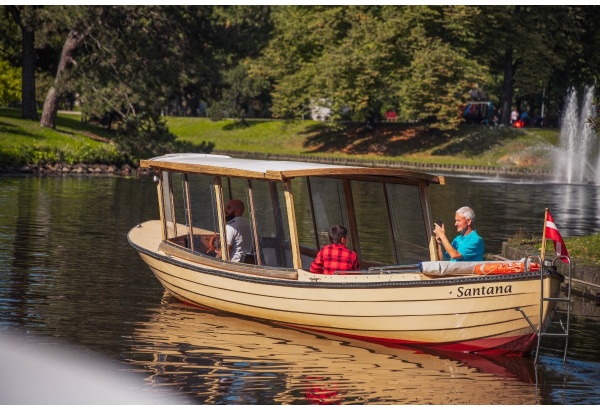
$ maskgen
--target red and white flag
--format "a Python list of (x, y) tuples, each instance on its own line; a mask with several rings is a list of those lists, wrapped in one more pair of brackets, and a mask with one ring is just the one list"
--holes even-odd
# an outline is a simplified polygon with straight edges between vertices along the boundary
[(556, 256), (562, 255), (565, 256), (569, 256), (568, 251), (565, 245), (561, 235), (558, 230), (551, 215), (549, 211), (547, 211), (546, 214), (545, 233), (545, 237), (554, 241), (554, 244)]

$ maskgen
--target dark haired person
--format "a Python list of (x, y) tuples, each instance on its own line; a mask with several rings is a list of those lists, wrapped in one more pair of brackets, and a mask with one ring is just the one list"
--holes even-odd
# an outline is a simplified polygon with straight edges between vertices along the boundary
[(310, 271), (314, 273), (327, 274), (333, 274), (337, 271), (354, 271), (359, 270), (359, 265), (356, 253), (347, 248), (347, 229), (339, 225), (333, 225), (329, 231), (329, 239), (331, 244), (323, 247), (319, 252), (310, 267)]

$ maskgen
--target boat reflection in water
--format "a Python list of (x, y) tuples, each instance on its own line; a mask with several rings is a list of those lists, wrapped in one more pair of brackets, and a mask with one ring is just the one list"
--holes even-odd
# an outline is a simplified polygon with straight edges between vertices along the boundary
[(146, 321), (136, 324), (130, 362), (153, 373), (145, 380), (155, 388), (174, 387), (195, 402), (207, 404), (533, 404), (539, 403), (535, 386), (535, 370), (532, 358), (476, 355), (437, 351), (428, 352), (394, 348), (331, 336), (326, 336), (276, 326), (270, 323), (244, 319), (222, 313), (191, 309), (165, 294), (163, 302)]

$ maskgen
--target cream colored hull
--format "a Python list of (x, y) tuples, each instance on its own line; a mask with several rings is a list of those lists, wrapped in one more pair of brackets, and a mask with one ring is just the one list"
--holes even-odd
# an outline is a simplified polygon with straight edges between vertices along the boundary
[[(493, 353), (528, 353), (535, 341), (535, 332), (518, 308), (525, 314), (537, 329), (540, 325), (540, 317), (545, 322), (552, 307), (546, 301), (540, 316), (540, 276), (535, 274), (455, 277), (431, 279), (417, 273), (374, 275), (316, 275), (300, 270), (297, 280), (271, 278), (245, 274), (237, 270), (244, 267), (224, 262), (222, 268), (206, 266), (158, 252), (159, 239), (152, 233), (152, 223), (146, 228), (134, 228), (129, 235), (130, 241), (167, 291), (177, 298), (187, 303), (209, 307), (251, 317), (271, 320), (290, 326), (384, 343), (430, 345), (453, 350)], [(560, 285), (557, 278), (547, 275), (543, 282), (545, 296), (554, 295)]]

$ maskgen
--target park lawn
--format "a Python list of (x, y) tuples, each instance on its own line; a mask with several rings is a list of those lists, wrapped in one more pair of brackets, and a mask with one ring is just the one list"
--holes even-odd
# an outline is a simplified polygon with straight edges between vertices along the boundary
[(290, 122), (271, 120), (247, 120), (247, 126), (233, 120), (212, 121), (206, 118), (174, 117), (167, 117), (167, 124), (170, 131), (180, 139), (194, 143), (211, 142), (215, 144), (215, 150), (250, 152), (258, 152), (262, 153), (300, 155), (308, 153), (307, 149), (303, 145), (305, 137), (315, 132), (314, 129), (321, 129), (334, 128), (333, 126), (313, 121), (300, 121)]
[(93, 162), (108, 163), (113, 162), (121, 157), (115, 145), (93, 139), (89, 136), (104, 138), (108, 137), (112, 134), (99, 127), (82, 123), (79, 114), (60, 114), (57, 118), (57, 129), (52, 129), (40, 127), (39, 122), (22, 119), (20, 110), (4, 108), (0, 108), (0, 165), (16, 166), (64, 162), (68, 163), (85, 162)]
[(0, 109), (0, 146), (24, 146), (31, 145), (56, 147), (64, 149), (75, 148), (81, 148), (88, 145), (95, 147), (103, 144), (102, 142), (92, 139), (83, 132), (93, 132), (96, 134), (102, 134), (105, 138), (111, 134), (99, 128), (86, 124), (80, 122), (80, 114), (60, 114), (57, 118), (57, 129), (41, 128), (38, 121), (23, 120), (20, 115), (20, 110), (12, 109)]
[(549, 168), (548, 151), (555, 149), (558, 139), (558, 130), (537, 128), (521, 129), (464, 124), (458, 130), (444, 133), (427, 131), (423, 128), (408, 125), (384, 123), (367, 132), (362, 125), (338, 125), (308, 120), (290, 122), (267, 120), (248, 120), (248, 127), (233, 120), (214, 121), (204, 118), (167, 117), (167, 123), (171, 132), (181, 139), (196, 143), (213, 142), (217, 151), (235, 151), (289, 155), (304, 155), (373, 160), (375, 159), (421, 163), (487, 166), (523, 166), (531, 168), (545, 169)]

